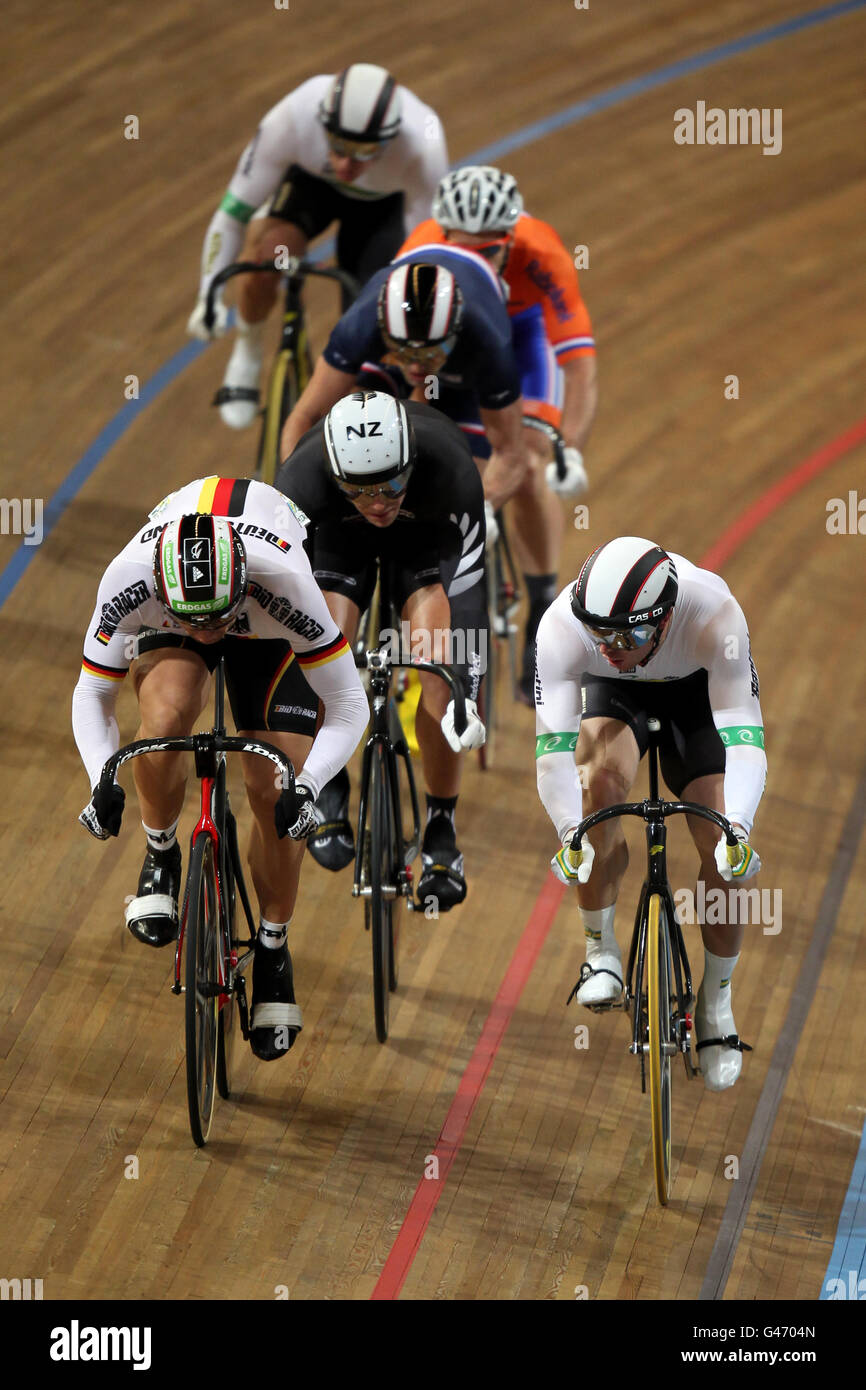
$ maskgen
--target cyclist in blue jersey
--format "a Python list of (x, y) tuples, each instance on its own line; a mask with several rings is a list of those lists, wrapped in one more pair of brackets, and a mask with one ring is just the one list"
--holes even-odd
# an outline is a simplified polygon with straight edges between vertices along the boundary
[[(372, 277), (357, 300), (336, 325), (307, 386), (285, 424), (280, 447), (285, 460), (301, 437), (361, 380), (368, 389), (386, 389), (395, 395), (435, 405), (460, 424), (469, 398), (475, 403), (490, 450), (484, 469), (484, 491), (491, 510), (497, 509), (517, 490), (531, 463), (521, 428), (523, 404), (502, 282), (481, 255), (461, 247), (443, 246), (405, 255)], [(472, 448), (478, 458), (488, 450)]]

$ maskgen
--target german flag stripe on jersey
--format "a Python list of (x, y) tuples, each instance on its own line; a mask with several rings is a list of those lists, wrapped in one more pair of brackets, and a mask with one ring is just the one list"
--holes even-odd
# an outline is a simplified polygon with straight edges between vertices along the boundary
[(91, 674), (110, 680), (117, 681), (124, 679), (127, 673), (126, 669), (113, 668), (101, 665), (85, 657), (82, 660), (82, 670), (86, 671)]
[(297, 660), (304, 669), (313, 669), (324, 665), (340, 657), (344, 652), (350, 653), (349, 645), (344, 636), (341, 634), (327, 647), (305, 653), (297, 653)]
[(272, 702), (279, 685), (295, 658), (294, 652), (290, 651), (288, 656), (279, 666), (268, 688), (264, 703), (264, 729), (270, 729), (269, 716)]
[(250, 479), (225, 479), (213, 476), (205, 479), (196, 506), (196, 512), (229, 517), (242, 516)]

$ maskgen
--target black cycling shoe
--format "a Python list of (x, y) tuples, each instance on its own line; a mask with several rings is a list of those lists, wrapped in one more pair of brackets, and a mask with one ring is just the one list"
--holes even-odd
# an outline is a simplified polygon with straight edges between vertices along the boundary
[(253, 965), (253, 987), (250, 1029), (250, 1042), (253, 1053), (261, 1060), (274, 1060), (286, 1054), (290, 1050), (303, 1026), (301, 1010), (295, 1002), (291, 958), (286, 944), (277, 949), (266, 947), (257, 939)]
[(466, 898), (467, 887), (463, 872), (465, 859), (456, 844), (453, 828), (449, 822), (447, 830), (438, 826), (431, 834), (429, 825), (422, 847), (422, 872), (417, 886), (418, 904), (422, 910), (426, 909), (431, 898), (435, 899), (435, 909), (440, 912), (448, 911)]
[(316, 804), (323, 817), (323, 822), (307, 840), (308, 849), (317, 863), (334, 872), (341, 870), (354, 860), (354, 838), (351, 824), (348, 819), (350, 786), (348, 773), (344, 768), (322, 790)]
[(172, 849), (161, 851), (148, 847), (138, 882), (137, 896), (126, 906), (125, 919), (129, 930), (139, 941), (154, 947), (161, 947), (176, 940), (178, 927), (178, 896), (180, 888), (182, 859), (180, 845), (176, 842)]

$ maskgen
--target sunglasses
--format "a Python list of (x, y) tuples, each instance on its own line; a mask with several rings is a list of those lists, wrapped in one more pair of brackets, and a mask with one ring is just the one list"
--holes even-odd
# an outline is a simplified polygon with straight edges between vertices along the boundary
[(374, 499), (382, 495), (389, 500), (394, 500), (403, 496), (408, 487), (409, 474), (405, 471), (384, 484), (380, 484), (353, 486), (345, 483), (339, 479), (334, 479), (340, 491), (349, 500), (356, 500), (362, 498)]
[(347, 140), (328, 136), (329, 147), (332, 153), (341, 158), (348, 158), (362, 162), (368, 162), (376, 159), (382, 150), (383, 146), (375, 142), (362, 142)]
[(455, 345), (456, 336), (452, 335), (436, 344), (413, 343), (394, 339), (386, 333), (382, 334), (390, 358), (394, 364), (416, 364), (434, 369), (443, 365)]
[(636, 650), (648, 644), (657, 633), (657, 626), (649, 623), (636, 624), (633, 628), (624, 631), (617, 629), (592, 627), (586, 624), (584, 626), (591, 639), (598, 645), (605, 645), (615, 650)]

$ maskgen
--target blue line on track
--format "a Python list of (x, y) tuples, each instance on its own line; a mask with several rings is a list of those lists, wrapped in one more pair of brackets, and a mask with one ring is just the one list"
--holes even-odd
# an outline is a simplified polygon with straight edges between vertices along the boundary
[(866, 1124), (864, 1126), (861, 1143), (840, 1217), (835, 1241), (819, 1297), (821, 1301), (834, 1300), (866, 1300)]

